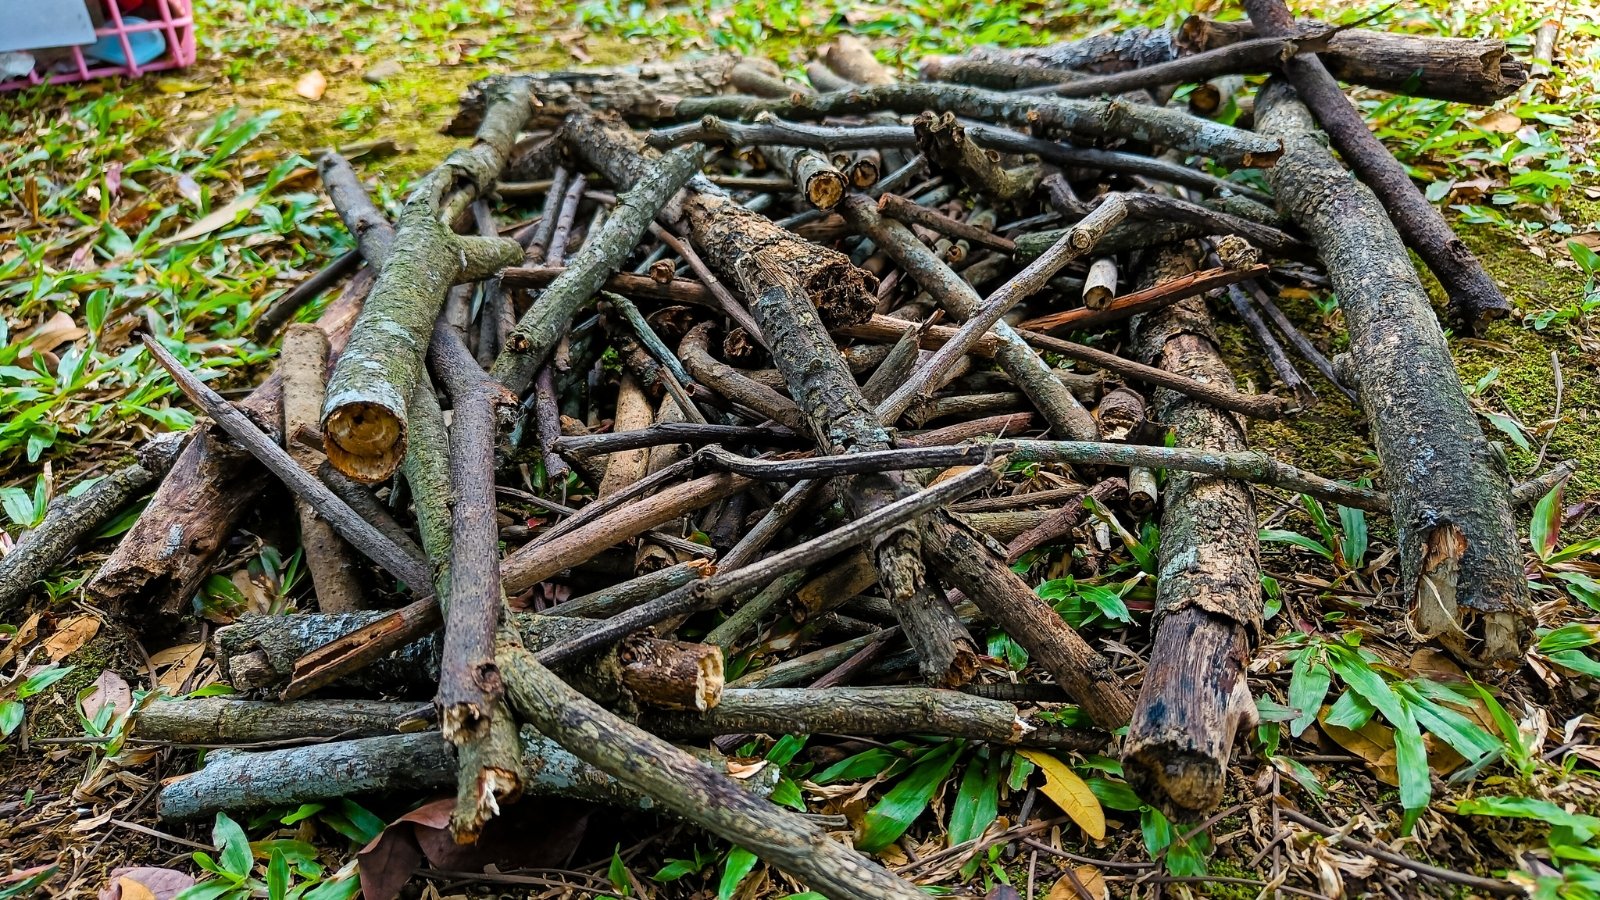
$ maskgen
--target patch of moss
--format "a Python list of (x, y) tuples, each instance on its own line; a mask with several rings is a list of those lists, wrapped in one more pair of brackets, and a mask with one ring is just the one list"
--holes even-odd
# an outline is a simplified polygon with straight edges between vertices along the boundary
[[(1199, 893), (1203, 896), (1225, 900), (1253, 900), (1260, 892), (1260, 888), (1252, 884), (1236, 884), (1208, 881), (1199, 883)], [(1208, 875), (1221, 878), (1234, 878), (1261, 881), (1260, 873), (1245, 868), (1228, 860), (1214, 858), (1207, 865)]]
[(53, 738), (79, 735), (83, 733), (77, 718), (76, 704), (79, 693), (90, 687), (106, 669), (125, 674), (133, 669), (125, 641), (119, 634), (103, 626), (98, 634), (68, 657), (63, 663), (74, 667), (72, 671), (44, 692), (26, 701), (29, 711), (29, 732), (32, 738)]

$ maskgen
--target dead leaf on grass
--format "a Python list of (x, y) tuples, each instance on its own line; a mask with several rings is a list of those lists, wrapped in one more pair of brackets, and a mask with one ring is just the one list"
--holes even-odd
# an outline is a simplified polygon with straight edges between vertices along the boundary
[[(182, 872), (171, 869), (156, 867), (124, 867), (112, 870), (110, 884), (99, 892), (99, 900), (172, 900), (177, 894), (195, 883), (195, 878)], [(129, 892), (130, 885), (135, 888), (135, 892)]]
[(41, 645), (41, 649), (52, 662), (58, 662), (83, 646), (97, 634), (101, 625), (100, 620), (92, 615), (84, 614), (65, 619), (54, 633)]
[(130, 686), (121, 676), (107, 669), (95, 680), (91, 693), (82, 701), (84, 716), (93, 722), (101, 710), (110, 706), (113, 718), (122, 714), (132, 707), (132, 696)]

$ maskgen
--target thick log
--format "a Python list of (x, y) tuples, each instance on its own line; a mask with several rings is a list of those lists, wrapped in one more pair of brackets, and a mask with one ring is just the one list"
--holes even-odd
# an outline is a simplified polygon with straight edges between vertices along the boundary
[[(1342, 29), (1332, 35), (1326, 48), (1316, 51), (1330, 73), (1338, 80), (1399, 94), (1480, 105), (1490, 105), (1517, 92), (1529, 79), (1527, 68), (1510, 53), (1504, 41), (1491, 38), (1451, 38), (1362, 29)], [(1260, 32), (1249, 22), (1221, 22), (1193, 15), (1180, 26), (1175, 39), (1181, 52), (1200, 52), (1255, 38)], [(1302, 23), (1300, 27), (1319, 27), (1319, 23)]]
[(1457, 656), (1475, 663), (1517, 665), (1529, 640), (1532, 618), (1509, 495), (1510, 484), (1503, 453), (1485, 437), (1462, 388), (1443, 333), (1402, 243), (1371, 190), (1347, 177), (1322, 144), (1310, 114), (1289, 85), (1275, 81), (1257, 99), (1256, 126), (1286, 143), (1287, 164), (1269, 174), (1283, 209), (1311, 235), (1327, 265), (1349, 329), (1357, 386), (1390, 491), (1404, 591), (1410, 602), (1412, 626), (1423, 636), (1436, 637)]
[[(1474, 329), (1489, 320), (1506, 317), (1512, 309), (1509, 302), (1466, 244), (1455, 235), (1438, 210), (1414, 184), (1406, 167), (1396, 160), (1372, 132), (1365, 120), (1315, 54), (1303, 54), (1284, 61), (1282, 71), (1344, 160), (1374, 193), (1408, 246), (1416, 252), (1449, 294), (1453, 314)], [(1267, 34), (1285, 34), (1295, 27), (1283, 0), (1247, 0), (1245, 7), (1258, 30)]]
[(34, 586), (64, 560), (82, 540), (107, 522), (131, 500), (164, 476), (184, 449), (184, 435), (166, 434), (153, 439), (140, 449), (137, 460), (99, 479), (76, 496), (62, 496), (52, 502), (42, 522), (20, 536), (10, 550), (0, 561), (0, 617), (9, 617)]
[[(1175, 472), (1167, 480), (1161, 519), (1154, 642), (1124, 752), (1126, 776), (1142, 798), (1172, 815), (1190, 818), (1214, 808), (1222, 799), (1231, 749), (1238, 729), (1254, 719), (1254, 705), (1246, 681), (1252, 649), (1261, 636), (1262, 604), (1256, 510), (1249, 486), (1240, 481)], [(1138, 353), (1147, 361), (1186, 375), (1232, 386), (1233, 378), (1221, 356), (1206, 305), (1198, 297), (1141, 318), (1136, 329)], [(1157, 391), (1155, 418), (1171, 426), (1178, 446), (1220, 452), (1246, 450), (1243, 420), (1170, 391)], [(1199, 260), (1199, 249), (1187, 243), (1158, 254), (1141, 279), (1150, 284), (1194, 268)]]
[[(449, 744), (436, 732), (373, 737), (262, 752), (214, 751), (208, 754), (206, 767), (164, 785), (157, 799), (157, 817), (166, 820), (200, 819), (222, 812), (243, 812), (370, 794), (412, 794), (456, 787), (456, 764)], [(636, 808), (654, 805), (550, 741), (530, 734), (522, 737), (522, 757), (530, 773), (526, 786), (528, 794), (570, 797)]]
[(414, 189), (401, 214), (394, 242), (352, 331), (351, 338), (329, 377), (322, 419), (324, 451), (335, 468), (366, 484), (387, 479), (402, 463), (407, 435), (406, 407), (421, 379), (425, 353), (435, 320), (452, 285), (481, 279), (524, 258), (521, 245), (510, 239), (455, 235), (446, 223), (497, 179), (516, 137), (532, 110), (528, 94), (507, 88), (496, 96), (472, 147), (456, 151)]
[(320, 739), (352, 739), (402, 733), (406, 729), (401, 723), (418, 709), (415, 702), (356, 700), (314, 700), (283, 703), (216, 698), (185, 700), (163, 700), (147, 705), (136, 717), (133, 735), (142, 740), (198, 745), (259, 743), (285, 741), (316, 741)]
[[(1503, 40), (1492, 39), (1444, 38), (1361, 29), (1342, 29), (1329, 36), (1327, 47), (1317, 51), (1332, 74), (1340, 80), (1394, 93), (1442, 100), (1488, 105), (1514, 93), (1528, 80), (1525, 67), (1509, 53)], [(1181, 57), (1260, 38), (1262, 34), (1249, 22), (1224, 22), (1192, 15), (1177, 29), (1130, 29), (1092, 38), (1038, 47), (1011, 49), (985, 47), (974, 50), (973, 58), (1083, 72), (1112, 73), (1159, 65)], [(1321, 22), (1303, 21), (1295, 25), (1298, 33), (1327, 27)]]

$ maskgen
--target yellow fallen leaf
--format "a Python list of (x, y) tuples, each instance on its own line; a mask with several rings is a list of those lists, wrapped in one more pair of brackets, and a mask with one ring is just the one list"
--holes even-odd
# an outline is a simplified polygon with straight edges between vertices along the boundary
[(1104, 811), (1088, 784), (1061, 761), (1050, 754), (1034, 750), (1018, 750), (1019, 754), (1040, 768), (1046, 779), (1042, 792), (1069, 816), (1088, 835), (1097, 840), (1105, 839), (1106, 823)]
[(311, 70), (301, 77), (297, 82), (294, 89), (296, 94), (311, 101), (319, 100), (325, 92), (328, 85), (325, 77), (319, 70)]
[(87, 643), (98, 632), (101, 622), (92, 615), (78, 615), (63, 621), (54, 634), (42, 644), (41, 648), (51, 661), (58, 662)]
[(1108, 893), (1104, 878), (1098, 867), (1091, 865), (1081, 865), (1072, 870), (1071, 874), (1063, 875), (1052, 887), (1045, 900), (1083, 900), (1086, 896), (1090, 900), (1106, 900)]

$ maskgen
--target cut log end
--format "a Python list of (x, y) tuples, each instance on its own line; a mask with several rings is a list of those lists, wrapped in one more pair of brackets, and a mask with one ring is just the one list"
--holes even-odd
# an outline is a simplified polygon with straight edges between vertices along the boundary
[(823, 171), (814, 173), (808, 178), (804, 188), (808, 201), (818, 209), (830, 210), (842, 200), (848, 186), (845, 177), (837, 171)]
[(385, 480), (393, 474), (404, 458), (406, 427), (404, 419), (385, 406), (374, 402), (356, 401), (339, 406), (326, 416), (323, 424), (324, 446), (328, 459), (340, 472), (364, 484), (374, 484)]
[(1181, 734), (1147, 744), (1124, 758), (1124, 767), (1130, 785), (1141, 798), (1163, 798), (1165, 802), (1159, 804), (1170, 813), (1184, 818), (1214, 808), (1222, 801), (1225, 785), (1225, 771), (1214, 756), (1187, 745)]
[(1457, 526), (1446, 523), (1430, 530), (1424, 538), (1423, 558), (1411, 610), (1410, 623), (1419, 638), (1436, 639), (1461, 660), (1483, 666), (1515, 668), (1521, 664), (1529, 638), (1526, 616), (1513, 611), (1475, 610), (1463, 606), (1458, 597), (1463, 560), (1468, 548), (1465, 536)]
[(724, 661), (720, 648), (710, 644), (650, 639), (629, 642), (618, 654), (623, 666), (622, 681), (641, 704), (659, 709), (706, 711), (719, 704), (725, 682)]

